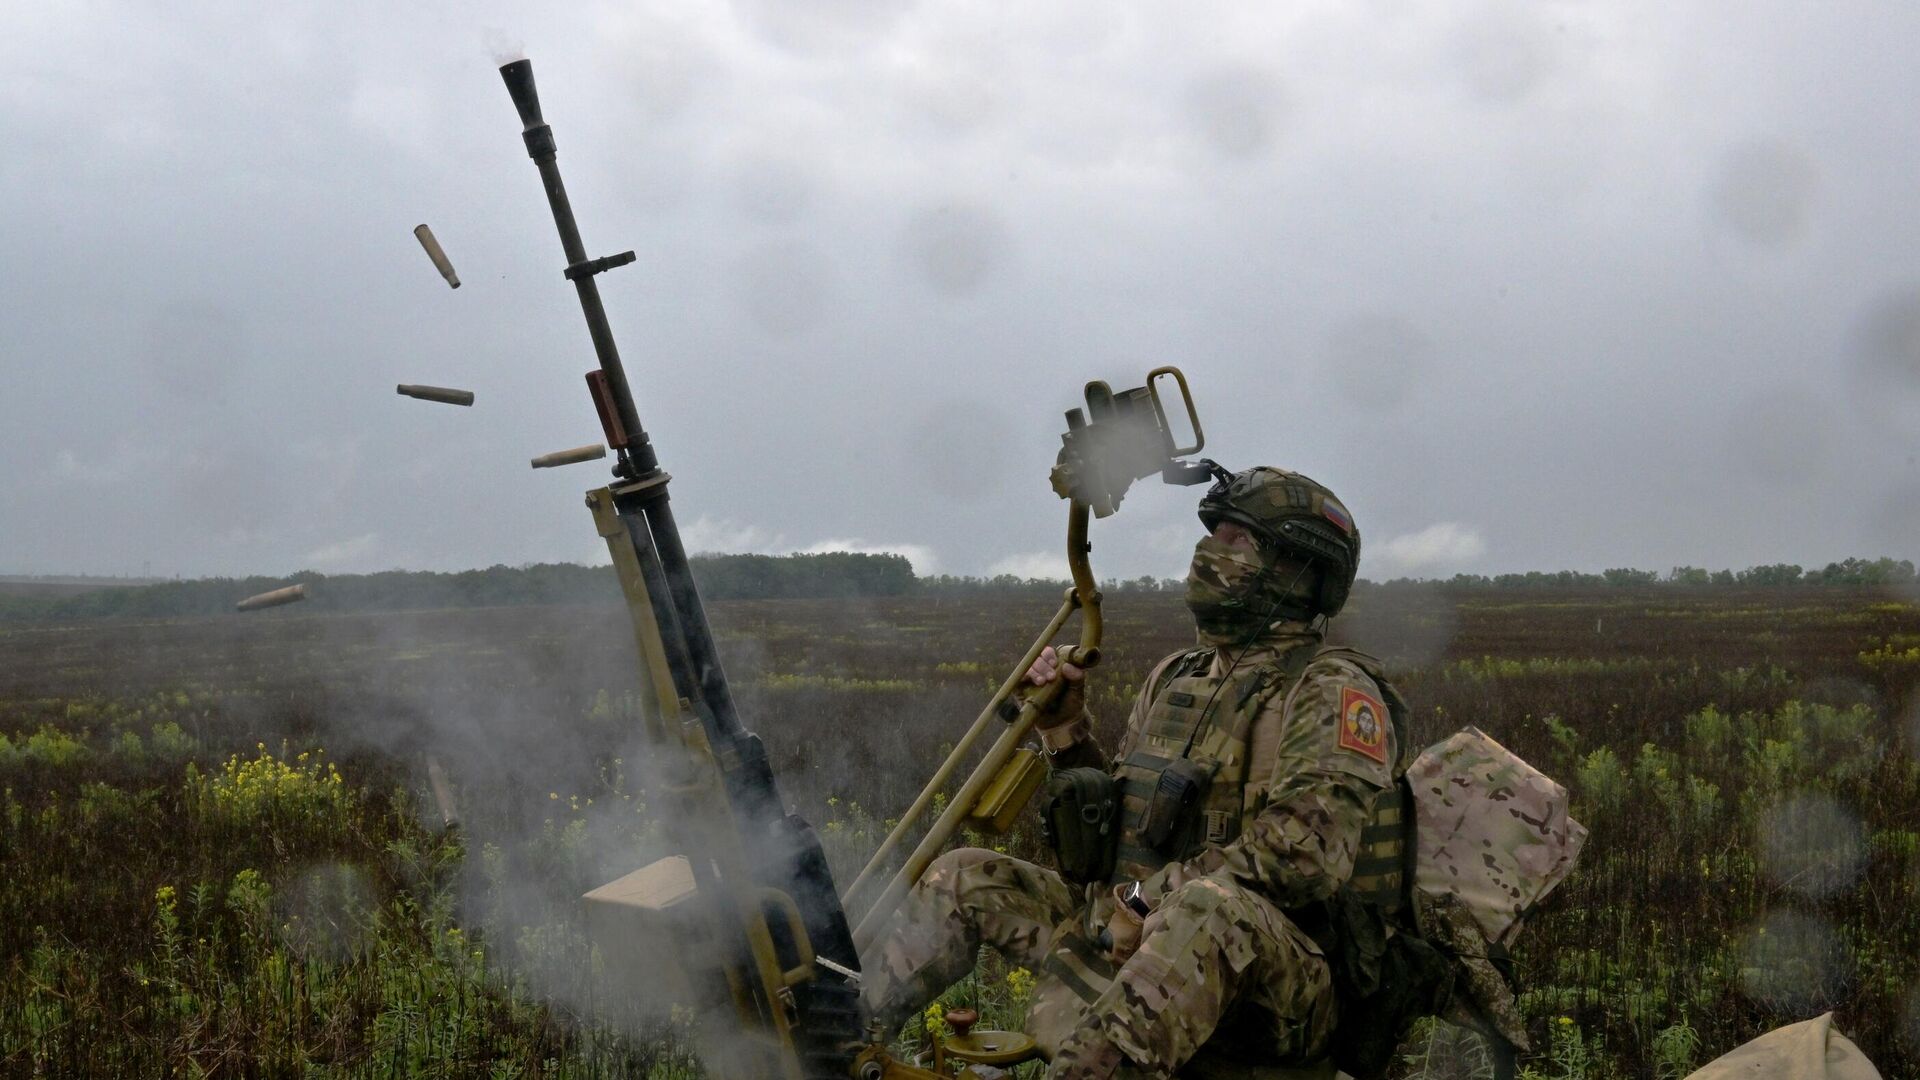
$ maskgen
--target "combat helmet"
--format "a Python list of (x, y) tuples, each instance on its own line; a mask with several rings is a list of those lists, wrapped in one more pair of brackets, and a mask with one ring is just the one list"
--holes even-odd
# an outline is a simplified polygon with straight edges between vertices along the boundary
[(1328, 488), (1299, 473), (1268, 466), (1261, 466), (1234, 473), (1219, 470), (1217, 481), (1203, 497), (1197, 513), (1209, 532), (1223, 520), (1238, 523), (1252, 531), (1262, 547), (1286, 557), (1304, 560), (1321, 571), (1312, 604), (1318, 613), (1330, 617), (1341, 611), (1356, 577), (1361, 539), (1350, 513)]

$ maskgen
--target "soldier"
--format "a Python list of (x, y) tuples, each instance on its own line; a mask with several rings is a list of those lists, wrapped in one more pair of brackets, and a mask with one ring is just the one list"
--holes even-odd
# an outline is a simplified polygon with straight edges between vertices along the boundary
[(1085, 839), (1056, 839), (1061, 872), (981, 849), (952, 850), (935, 862), (914, 887), (868, 968), (868, 1001), (880, 1020), (894, 1027), (972, 969), (982, 943), (1040, 974), (1026, 1026), (1050, 1061), (1050, 1077), (1169, 1076), (1184, 1066), (1303, 1065), (1332, 1056), (1336, 1023), (1373, 1032), (1390, 1054), (1401, 1015), (1375, 1015), (1385, 941), (1405, 930), (1400, 775), (1405, 769), (1404, 707), (1369, 656), (1323, 645), (1324, 621), (1340, 611), (1356, 575), (1360, 538), (1350, 514), (1329, 490), (1299, 473), (1264, 466), (1219, 477), (1198, 512), (1209, 533), (1196, 545), (1185, 598), (1196, 622), (1198, 646), (1159, 661), (1135, 702), (1118, 753), (1110, 757), (1092, 735), (1080, 670), (1046, 650), (1027, 675), (1033, 685), (1067, 681), (1040, 733), (1055, 774), (1049, 793), (1110, 783), (1117, 846), (1089, 854)]

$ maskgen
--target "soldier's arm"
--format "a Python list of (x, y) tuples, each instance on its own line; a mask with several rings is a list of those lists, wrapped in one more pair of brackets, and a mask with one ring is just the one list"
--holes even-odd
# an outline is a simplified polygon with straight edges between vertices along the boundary
[(1079, 767), (1108, 768), (1109, 758), (1093, 732), (1091, 714), (1083, 704), (1077, 717), (1065, 724), (1039, 731), (1041, 742), (1048, 755), (1050, 767), (1057, 770)]
[[(1238, 837), (1223, 846), (1211, 846), (1193, 859), (1160, 872), (1143, 887), (1151, 903), (1174, 880), (1210, 875), (1225, 876), (1258, 892), (1283, 909), (1299, 906), (1328, 897), (1352, 875), (1361, 833), (1369, 818), (1374, 794), (1392, 783), (1393, 739), (1383, 697), (1373, 680), (1346, 661), (1330, 659), (1310, 665), (1294, 692), (1268, 704), (1255, 726), (1280, 721), (1280, 742), (1272, 770), (1266, 777), (1249, 777), (1249, 784), (1264, 785), (1264, 795), (1254, 795), (1261, 807)], [(1342, 709), (1370, 708), (1380, 733), (1376, 746), (1352, 733), (1342, 738)]]
[[(1056, 770), (1080, 767), (1109, 768), (1114, 758), (1107, 753), (1093, 732), (1091, 713), (1083, 703), (1073, 721), (1038, 732), (1048, 754), (1051, 767)], [(1176, 653), (1161, 660), (1151, 671), (1131, 709), (1120, 751), (1121, 755), (1127, 753), (1143, 722), (1153, 691), (1168, 666), (1182, 654)]]

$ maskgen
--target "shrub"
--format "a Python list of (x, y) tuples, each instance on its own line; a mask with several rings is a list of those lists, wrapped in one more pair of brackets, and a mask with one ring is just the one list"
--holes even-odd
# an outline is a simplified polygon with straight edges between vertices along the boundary
[(30, 735), (10, 740), (0, 733), (0, 766), (62, 767), (88, 758), (88, 747), (84, 743), (57, 729), (44, 726)]
[(1710, 704), (1699, 712), (1689, 715), (1684, 723), (1688, 746), (1691, 753), (1720, 760), (1729, 752), (1733, 744), (1734, 728), (1733, 718)]
[(151, 726), (147, 749), (156, 757), (168, 761), (181, 761), (191, 756), (197, 746), (195, 740), (184, 732), (178, 724), (172, 721), (164, 721)]
[(256, 757), (249, 760), (233, 754), (216, 772), (203, 775), (193, 763), (186, 766), (189, 801), (203, 818), (236, 825), (270, 824), (282, 826), (295, 824), (321, 831), (345, 827), (353, 798), (336, 766), (323, 761), (323, 750), (302, 751), (290, 762), (276, 757), (261, 743)]
[(1589, 753), (1577, 768), (1573, 796), (1590, 813), (1607, 813), (1619, 807), (1627, 791), (1627, 774), (1610, 747), (1601, 747)]

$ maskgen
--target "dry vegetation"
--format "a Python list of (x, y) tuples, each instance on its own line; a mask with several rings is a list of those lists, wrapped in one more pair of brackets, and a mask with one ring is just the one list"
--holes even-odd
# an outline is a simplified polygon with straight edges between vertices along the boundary
[[(615, 609), (548, 607), (386, 615), (266, 615), (0, 628), (0, 1070), (28, 1075), (346, 1072), (358, 1075), (678, 1075), (687, 1072), (683, 1015), (622, 1036), (593, 1025), (592, 955), (576, 930), (579, 893), (641, 862), (655, 843), (634, 733), (625, 617)], [(1569, 784), (1594, 834), (1584, 863), (1520, 947), (1541, 1077), (1673, 1076), (1770, 1026), (1830, 1009), (1889, 1077), (1920, 1074), (1920, 769), (1913, 756), (1920, 608), (1882, 591), (1665, 589), (1369, 591), (1339, 630), (1393, 660), (1425, 740), (1474, 722)], [(823, 831), (844, 880), (1052, 607), (1054, 596), (962, 594), (888, 600), (729, 602), (712, 611), (746, 717), (768, 741), (789, 799)], [(1115, 725), (1146, 666), (1188, 639), (1176, 597), (1148, 592), (1112, 598), (1109, 665), (1096, 673), (1095, 710)], [(1474, 1055), (1444, 1031), (1423, 1029), (1407, 1046), (1408, 1074), (1461, 1075)], [(1025, 988), (1023, 974), (990, 965), (956, 992), (1010, 1022)], [(464, 823), (447, 832), (426, 794), (423, 760), (431, 752), (453, 776)], [(1032, 831), (997, 842), (1031, 855)]]

